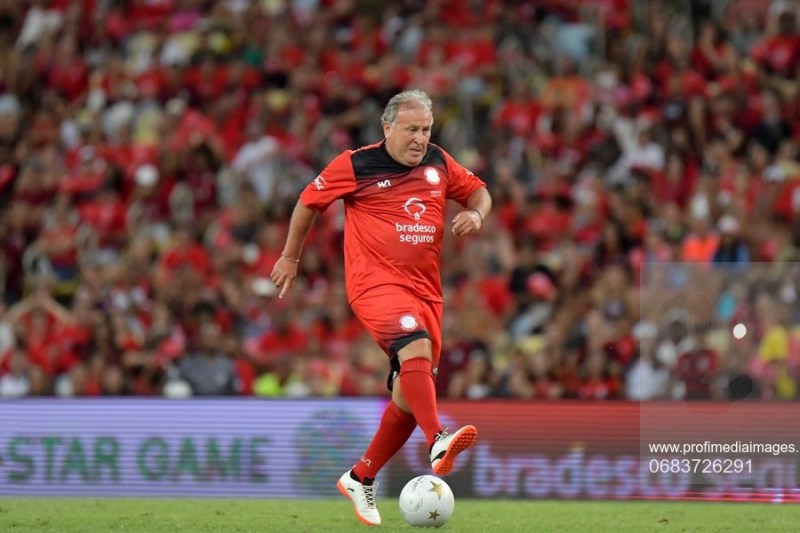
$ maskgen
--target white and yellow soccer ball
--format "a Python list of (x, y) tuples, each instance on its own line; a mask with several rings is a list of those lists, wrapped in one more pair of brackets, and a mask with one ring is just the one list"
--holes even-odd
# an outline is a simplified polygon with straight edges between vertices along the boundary
[(405, 486), (401, 492), (399, 500), (399, 505), (401, 513), (406, 522), (412, 526), (419, 527), (442, 527), (451, 517), (454, 510), (454, 495), (448, 484), (438, 477), (431, 475), (423, 475), (411, 479)]

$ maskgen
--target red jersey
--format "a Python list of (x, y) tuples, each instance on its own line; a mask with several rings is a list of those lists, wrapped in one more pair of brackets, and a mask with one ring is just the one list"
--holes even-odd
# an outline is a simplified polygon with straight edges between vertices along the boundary
[(407, 167), (392, 159), (383, 142), (353, 150), (349, 150), (337, 156), (301, 194), (300, 199), (304, 205), (318, 212), (324, 211), (333, 201), (342, 198), (345, 206), (344, 253), (347, 294), (350, 302), (371, 288), (383, 285), (401, 286), (420, 298), (434, 302), (442, 302), (442, 294), (439, 262), (445, 223), (445, 204), (447, 199), (452, 199), (465, 206), (470, 194), (486, 184), (458, 163), (440, 147), (430, 143), (423, 161), (415, 167)]

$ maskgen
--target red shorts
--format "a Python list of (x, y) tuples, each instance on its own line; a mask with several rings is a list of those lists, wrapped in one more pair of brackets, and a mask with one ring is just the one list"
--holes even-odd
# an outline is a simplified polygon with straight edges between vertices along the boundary
[(413, 296), (407, 289), (397, 286), (385, 285), (368, 290), (353, 301), (351, 307), (353, 311), (380, 346), (395, 363), (397, 352), (415, 339), (428, 337), (432, 343), (432, 365), (435, 370), (438, 366), (442, 342), (441, 335), (442, 303), (423, 300)]

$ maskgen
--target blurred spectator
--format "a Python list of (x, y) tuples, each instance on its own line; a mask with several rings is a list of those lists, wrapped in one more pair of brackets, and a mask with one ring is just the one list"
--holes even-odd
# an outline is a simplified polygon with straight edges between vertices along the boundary
[(658, 326), (654, 323), (647, 321), (640, 321), (634, 328), (633, 332), (639, 344), (637, 356), (625, 377), (626, 397), (631, 400), (644, 401), (666, 398), (670, 375), (669, 370), (656, 359), (655, 355)]
[(774, 90), (766, 90), (762, 92), (760, 100), (761, 106), (761, 120), (755, 127), (752, 133), (753, 140), (762, 146), (771, 154), (776, 154), (783, 140), (787, 139), (792, 133), (790, 124), (783, 118), (781, 94)]
[(523, 350), (518, 348), (512, 353), (509, 363), (499, 381), (496, 389), (499, 396), (520, 399), (554, 400), (560, 398), (562, 394), (562, 386), (558, 381), (553, 370), (552, 359), (544, 349), (535, 352), (529, 356)]
[(496, 377), (490, 360), (490, 356), (486, 351), (476, 347), (468, 353), (466, 364), (463, 369), (455, 372), (450, 380), (448, 388), (448, 397), (453, 398), (482, 399), (490, 396), (495, 387)]
[(263, 203), (270, 201), (273, 196), (273, 192), (278, 183), (279, 166), (277, 161), (280, 151), (280, 146), (278, 140), (264, 132), (264, 127), (254, 120), (246, 125), (248, 137), (246, 141), (237, 152), (230, 166), (251, 184), (258, 200)]
[(124, 396), (130, 393), (125, 380), (125, 376), (121, 368), (117, 366), (106, 366), (103, 370), (101, 378), (102, 395), (107, 396)]
[(691, 220), (690, 230), (683, 242), (681, 259), (688, 262), (710, 263), (719, 245), (719, 236), (712, 228), (708, 216), (698, 216)]
[(443, 318), (443, 325), (442, 348), (439, 363), (437, 378), (437, 396), (446, 397), (449, 390), (449, 385), (452, 378), (455, 374), (463, 371), (467, 364), (468, 360), (468, 354), (476, 348), (477, 343), (466, 340), (457, 330), (457, 323), (448, 317)]
[(581, 380), (577, 388), (577, 395), (578, 399), (587, 400), (603, 400), (617, 397), (619, 386), (618, 380), (608, 370), (607, 358), (602, 353), (596, 352), (589, 355), (586, 360), (581, 369)]
[(8, 370), (0, 376), (0, 397), (7, 398), (13, 398), (26, 396), (30, 393), (31, 385), (27, 372), (27, 362), (25, 353), (19, 350), (13, 349), (7, 356), (7, 364)]
[(717, 266), (725, 268), (734, 268), (737, 266), (745, 266), (749, 261), (749, 251), (747, 246), (739, 236), (740, 228), (738, 220), (734, 217), (730, 215), (724, 215), (720, 220), (718, 225), (720, 236), (720, 240), (711, 260)]
[(761, 340), (758, 346), (758, 356), (750, 363), (750, 371), (758, 379), (761, 391), (767, 398), (784, 399), (794, 398), (797, 393), (797, 381), (790, 371), (789, 362), (789, 332), (785, 325), (786, 317), (785, 308), (780, 302), (765, 293), (757, 298), (756, 309), (762, 331)]
[(694, 340), (691, 348), (679, 355), (676, 366), (675, 381), (672, 394), (676, 399), (695, 400), (707, 400), (716, 397), (716, 393), (714, 389), (719, 363), (719, 356), (715, 351), (706, 346), (703, 337), (698, 335)]
[(224, 332), (216, 320), (214, 306), (207, 304), (199, 304), (194, 310), (196, 321), (194, 346), (190, 346), (188, 353), (180, 358), (177, 363), (181, 378), (189, 384), (194, 396), (219, 396), (235, 394), (237, 390), (237, 376), (235, 367), (226, 349)]
[(248, 347), (248, 354), (256, 364), (268, 369), (280, 358), (290, 358), (294, 355), (301, 354), (307, 345), (307, 338), (297, 325), (291, 324), (288, 312), (277, 313), (273, 318), (274, 321), (270, 330), (254, 340)]

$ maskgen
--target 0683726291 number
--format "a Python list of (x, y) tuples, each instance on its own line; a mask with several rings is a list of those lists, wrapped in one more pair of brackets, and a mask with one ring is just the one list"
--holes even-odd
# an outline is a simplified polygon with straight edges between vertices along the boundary
[(651, 459), (649, 462), (649, 472), (654, 473), (689, 473), (712, 474), (734, 474), (751, 473), (752, 469), (752, 459), (714, 459), (706, 458), (700, 459), (674, 458), (672, 459)]

